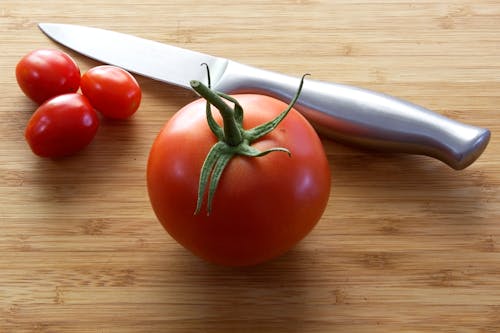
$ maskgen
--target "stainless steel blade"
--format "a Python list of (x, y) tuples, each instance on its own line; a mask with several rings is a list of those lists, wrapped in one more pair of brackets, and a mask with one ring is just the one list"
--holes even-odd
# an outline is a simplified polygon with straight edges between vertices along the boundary
[[(322, 135), (345, 142), (380, 150), (425, 155), (438, 159), (455, 169), (463, 169), (475, 161), (482, 153), (488, 144), (490, 137), (490, 130), (461, 123), (417, 105), (388, 95), (357, 87), (328, 82), (324, 82), (307, 79), (295, 106), (313, 125)], [(299, 83), (299, 78), (260, 69), (224, 59), (120, 33), (95, 28), (64, 24), (41, 23), (40, 27), (43, 32), (56, 41), (80, 53), (105, 63), (116, 65), (135, 73), (186, 88), (190, 88), (189, 81), (195, 79), (206, 81), (205, 70), (199, 67), (203, 63), (209, 64), (211, 72), (212, 85), (215, 89), (228, 93), (244, 92), (266, 94), (288, 103), (294, 95)]]
[(97, 61), (115, 65), (137, 74), (186, 88), (190, 89), (189, 80), (204, 80), (206, 71), (199, 68), (202, 63), (208, 64), (211, 72), (211, 79), (216, 83), (227, 65), (228, 60), (181, 48), (117, 32), (97, 28), (68, 24), (40, 23), (39, 28), (49, 37), (63, 45)]

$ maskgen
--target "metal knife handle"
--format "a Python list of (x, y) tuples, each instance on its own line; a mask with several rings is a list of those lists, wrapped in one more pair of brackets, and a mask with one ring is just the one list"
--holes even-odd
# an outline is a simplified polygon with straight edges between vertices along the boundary
[[(455, 121), (417, 105), (387, 95), (364, 89), (346, 85), (316, 81), (306, 78), (301, 94), (295, 106), (322, 135), (338, 140), (380, 150), (431, 156), (440, 160), (456, 170), (465, 168), (476, 160), (487, 146), (490, 136), (489, 130), (472, 126)], [(274, 97), (288, 103), (296, 93), (299, 82), (297, 78), (259, 69), (230, 61), (222, 75), (217, 82), (215, 89), (228, 93), (260, 93)]]

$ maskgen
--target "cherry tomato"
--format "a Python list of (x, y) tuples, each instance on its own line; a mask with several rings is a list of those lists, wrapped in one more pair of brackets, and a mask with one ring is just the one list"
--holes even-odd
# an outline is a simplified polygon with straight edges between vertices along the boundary
[(60, 95), (49, 100), (40, 106), (31, 117), (25, 130), (25, 137), (30, 147), (35, 154), (44, 157), (56, 158), (71, 155), (86, 147), (93, 139), (97, 131), (99, 124), (99, 120), (96, 112), (86, 97), (76, 93)]
[(24, 56), (19, 62), (16, 67), (16, 77), (18, 84), (25, 95), (37, 103), (40, 104), (53, 97), (63, 94), (76, 92), (80, 84), (80, 69), (72, 58), (64, 52), (53, 49), (40, 49), (31, 52)]
[(121, 68), (109, 65), (104, 65), (92, 68), (83, 75), (81, 81), (81, 89), (83, 94), (87, 96), (93, 106), (106, 117), (116, 119), (124, 119), (129, 117), (135, 113), (140, 105), (142, 94), (141, 89), (134, 77), (129, 73)]
[[(288, 114), (275, 130), (256, 140), (252, 146), (260, 150), (264, 150), (279, 146), (287, 148), (292, 155), (277, 151), (260, 157), (235, 156), (224, 169), (214, 195), (212, 208), (208, 216), (204, 211), (195, 214), (201, 167), (209, 151), (217, 140), (207, 124), (205, 113), (205, 101), (200, 99), (184, 107), (169, 120), (155, 140), (150, 151), (147, 168), (147, 181), (149, 196), (154, 212), (168, 233), (183, 246), (197, 255), (213, 263), (232, 266), (243, 266), (257, 264), (283, 254), (308, 234), (320, 219), (328, 201), (330, 190), (330, 169), (322, 144), (315, 131), (303, 116), (293, 109)], [(243, 128), (252, 128), (273, 119), (286, 108), (286, 104), (267, 96), (247, 94), (231, 96), (238, 100), (244, 111)], [(220, 125), (221, 117), (215, 112), (214, 118)]]

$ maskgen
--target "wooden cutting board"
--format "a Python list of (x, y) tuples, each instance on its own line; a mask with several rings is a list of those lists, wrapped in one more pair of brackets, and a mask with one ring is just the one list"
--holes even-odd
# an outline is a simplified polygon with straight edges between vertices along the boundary
[[(500, 332), (500, 139), (500, 3), (496, 1), (291, 1), (251, 1), (247, 4), (219, 1), (88, 1), (84, 2), (3, 0), (0, 4), (0, 82), (1, 86), (0, 133), (0, 332), (7, 332), (461, 332)], [(462, 122), (490, 128), (493, 137), (484, 154), (470, 167), (458, 173), (432, 158), (371, 152), (324, 139), (332, 174), (332, 192), (326, 212), (315, 230), (293, 250), (277, 260), (253, 268), (233, 269), (210, 265), (190, 255), (165, 233), (150, 208), (145, 185), (145, 165), (151, 143), (161, 127), (180, 107), (196, 98), (193, 93), (138, 76), (144, 94), (141, 108), (130, 121), (104, 121), (94, 142), (79, 155), (57, 162), (35, 157), (24, 142), (23, 130), (35, 106), (20, 91), (13, 76), (16, 63), (24, 54), (36, 48), (58, 47), (37, 30), (36, 23), (49, 21), (90, 25), (130, 33), (293, 75), (309, 72), (313, 78), (362, 86), (404, 98)], [(84, 71), (98, 63), (69, 51)]]

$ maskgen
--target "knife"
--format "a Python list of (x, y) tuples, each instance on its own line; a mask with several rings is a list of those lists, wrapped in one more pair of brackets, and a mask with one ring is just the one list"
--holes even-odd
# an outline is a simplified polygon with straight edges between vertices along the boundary
[[(306, 80), (295, 108), (305, 116), (321, 135), (337, 140), (379, 150), (424, 155), (436, 158), (457, 170), (464, 169), (475, 161), (485, 149), (490, 139), (490, 130), (461, 123), (417, 105), (388, 95), (357, 87), (335, 83), (330, 83), (313, 80)], [(72, 24), (40, 23), (39, 27), (48, 37), (61, 44), (86, 56), (101, 62), (118, 66), (137, 74), (191, 90), (189, 80), (207, 81), (206, 72), (199, 66), (204, 62), (210, 67), (212, 88), (225, 93), (255, 93), (268, 95), (288, 103), (293, 97), (299, 84), (299, 78), (260, 69), (229, 60), (117, 32)]]

